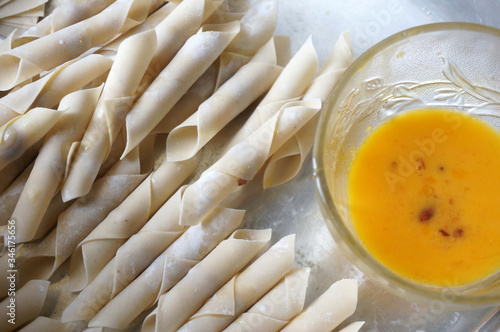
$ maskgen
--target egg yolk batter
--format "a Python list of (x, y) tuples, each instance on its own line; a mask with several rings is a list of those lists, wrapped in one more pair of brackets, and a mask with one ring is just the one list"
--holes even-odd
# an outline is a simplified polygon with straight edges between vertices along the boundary
[(478, 118), (466, 113), (442, 108), (423, 108), (403, 112), (391, 118), (373, 130), (357, 150), (348, 175), (348, 200), (349, 214), (356, 233), (363, 244), (376, 260), (398, 275), (419, 283), (449, 287), (467, 285), (484, 279), (500, 270), (500, 133), (493, 126)]

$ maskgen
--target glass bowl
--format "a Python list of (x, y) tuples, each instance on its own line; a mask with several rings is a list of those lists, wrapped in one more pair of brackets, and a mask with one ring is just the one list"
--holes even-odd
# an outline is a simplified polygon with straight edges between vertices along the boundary
[(500, 30), (480, 25), (467, 23), (437, 23), (412, 28), (398, 33), (375, 45), (359, 57), (345, 73), (329, 100), (325, 105), (316, 138), (313, 156), (314, 176), (320, 207), (329, 231), (340, 248), (351, 262), (361, 270), (366, 276), (391, 292), (410, 300), (425, 301), (437, 301), (450, 307), (467, 308), (500, 304), (500, 273), (472, 285), (457, 287), (442, 287), (419, 284), (406, 279), (392, 272), (372, 257), (359, 240), (352, 226), (347, 207), (347, 174), (356, 150), (371, 129), (395, 114), (411, 109), (427, 106), (441, 106), (475, 114), (500, 129)]

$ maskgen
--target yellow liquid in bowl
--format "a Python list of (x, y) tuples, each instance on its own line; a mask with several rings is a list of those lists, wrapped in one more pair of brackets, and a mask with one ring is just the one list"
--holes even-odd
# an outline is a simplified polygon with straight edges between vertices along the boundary
[(500, 270), (500, 132), (482, 120), (467, 114), (440, 108), (426, 108), (404, 112), (393, 117), (373, 130), (359, 148), (352, 163), (348, 177), (348, 198), (349, 214), (355, 230), (363, 244), (375, 259), (397, 274), (419, 283), (441, 286), (462, 286), (482, 280)]

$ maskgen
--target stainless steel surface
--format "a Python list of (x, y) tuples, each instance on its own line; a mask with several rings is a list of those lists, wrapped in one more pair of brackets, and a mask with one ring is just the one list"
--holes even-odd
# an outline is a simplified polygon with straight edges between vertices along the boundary
[[(335, 281), (344, 278), (356, 278), (360, 285), (357, 311), (342, 325), (359, 320), (367, 321), (361, 331), (458, 331), (500, 331), (500, 314), (492, 308), (464, 311), (450, 311), (445, 309), (444, 303), (435, 302), (420, 304), (408, 302), (388, 293), (365, 278), (339, 251), (327, 230), (317, 204), (313, 182), (310, 157), (297, 178), (287, 184), (262, 192), (257, 188), (239, 205), (247, 210), (244, 227), (261, 228), (273, 227), (274, 231), (273, 242), (288, 234), (297, 233), (296, 252), (297, 265), (312, 267), (309, 289), (307, 293), (307, 305)], [(500, 0), (458, 0), (454, 1), (434, 0), (390, 0), (384, 1), (354, 0), (278, 0), (279, 8), (277, 33), (291, 36), (293, 54), (310, 34), (319, 54), (320, 63), (324, 62), (341, 31), (351, 31), (354, 52), (358, 55), (377, 42), (394, 33), (413, 26), (434, 22), (453, 21), (464, 21), (484, 24), (500, 28)], [(213, 160), (214, 156), (206, 148), (206, 160)], [(252, 186), (260, 180), (256, 178), (248, 186)]]
[[(445, 303), (436, 301), (424, 304), (411, 303), (388, 293), (365, 278), (361, 272), (351, 265), (339, 251), (327, 230), (316, 202), (310, 161), (308, 161), (297, 179), (285, 185), (254, 195), (242, 205), (247, 209), (246, 226), (259, 228), (274, 227), (275, 239), (291, 233), (297, 233), (297, 265), (312, 267), (312, 273), (307, 297), (308, 303), (318, 296), (333, 282), (341, 278), (357, 278), (360, 284), (358, 308), (348, 322), (359, 320), (367, 321), (361, 331), (500, 331), (500, 314), (494, 315), (495, 308), (460, 311), (446, 310)], [(500, 28), (500, 21), (496, 18), (500, 10), (500, 1), (423, 1), (399, 0), (377, 1), (329, 0), (312, 0), (304, 1), (278, 0), (279, 8), (277, 33), (292, 36), (292, 52), (296, 51), (311, 34), (322, 64), (341, 31), (351, 31), (354, 52), (358, 55), (377, 42), (394, 33), (415, 26), (434, 22), (463, 21), (483, 24)]]

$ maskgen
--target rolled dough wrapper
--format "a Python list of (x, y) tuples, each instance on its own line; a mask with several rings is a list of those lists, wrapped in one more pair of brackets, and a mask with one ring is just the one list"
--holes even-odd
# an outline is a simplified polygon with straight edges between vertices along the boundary
[(157, 25), (155, 29), (158, 37), (158, 45), (147, 71), (147, 75), (145, 75), (141, 83), (140, 91), (143, 92), (146, 88), (168, 64), (189, 38), (199, 30), (204, 20), (214, 12), (221, 4), (223, 0), (183, 0), (172, 12), (170, 15)]
[(277, 22), (277, 0), (260, 0), (252, 5), (241, 19), (241, 30), (228, 47), (227, 51), (231, 51), (236, 53), (253, 56), (257, 51), (263, 45), (273, 36)]
[(50, 15), (49, 15), (37, 24), (22, 34), (19, 43), (21, 44), (50, 34), (69, 26), (93, 16), (99, 13), (116, 0), (91, 0), (89, 1), (65, 1), (54, 9)]
[(80, 89), (92, 81), (106, 72), (111, 67), (112, 61), (104, 56), (92, 54), (76, 61), (71, 61), (60, 66), (50, 73), (40, 79), (17, 90), (0, 99), (0, 124), (4, 124), (13, 118), (24, 113), (33, 107), (40, 107), (53, 108), (59, 103), (63, 96)]
[(271, 289), (287, 272), (291, 270), (294, 264), (294, 249), (295, 235), (290, 235), (283, 238), (279, 241), (242, 272), (235, 276), (209, 299), (178, 331), (193, 331), (220, 331), (229, 325), (237, 316), (245, 311), (250, 307)]
[(69, 173), (61, 190), (63, 201), (68, 201), (85, 195), (89, 192), (101, 166), (110, 152), (111, 147), (124, 123), (126, 115), (130, 109), (136, 96), (137, 90), (141, 79), (145, 73), (156, 47), (156, 34), (153, 29), (129, 37), (121, 43), (115, 60), (112, 66), (97, 106), (78, 148), (76, 155), (69, 168)]
[(274, 36), (252, 57), (232, 52), (226, 52), (222, 53), (219, 59), (219, 69), (216, 86), (216, 90), (221, 86), (239, 70), (242, 66), (246, 64), (252, 59), (253, 62), (264, 62), (269, 61), (268, 59), (270, 55), (276, 58), (275, 62), (278, 66), (283, 67), (289, 62), (291, 56), (290, 53), (290, 40), (288, 36), (284, 36), (278, 35), (279, 36)]
[[(273, 155), (266, 167), (264, 174), (264, 188), (268, 188), (274, 186), (287, 182), (296, 176), (310, 151), (313, 144), (320, 114), (319, 113), (311, 120)], [(336, 83), (350, 64), (354, 61), (350, 40), (350, 33), (343, 33), (332, 50), (318, 76), (314, 80), (304, 95), (303, 100), (314, 99), (319, 98), (324, 104), (333, 90)]]
[[(25, 26), (22, 27), (18, 25), (14, 26), (13, 24), (7, 22), (3, 22), (1, 18), (0, 20), (0, 37), (5, 37), (11, 34), (19, 34), (24, 32), (29, 28)], [(9, 45), (5, 45), (6, 49)]]
[[(38, 18), (43, 16), (47, 2), (44, 3), (40, 3), (41, 2), (44, 0), (25, 0), (28, 5), (23, 7), (21, 12), (16, 15), (27, 16), (27, 17), (31, 16), (38, 17)], [(21, 1), (17, 1), (22, 4), (23, 2)], [(39, 3), (39, 5), (36, 5), (36, 3)], [(7, 1), (10, 2), (12, 1)]]
[[(38, 93), (37, 99), (34, 101), (34, 105), (42, 107), (53, 107), (60, 103), (61, 99), (69, 93), (79, 90), (100, 76), (108, 72), (111, 67), (113, 62), (107, 58), (96, 54), (92, 54), (75, 61), (62, 65), (60, 70), (56, 69), (54, 74), (49, 74), (50, 78), (46, 85)], [(36, 90), (34, 91), (26, 91), (25, 95), (32, 97)]]
[[(20, 34), (26, 31), (26, 29), (13, 27), (3, 23), (2, 23), (0, 19), (0, 37), (2, 36), (6, 38), (7, 38), (12, 35), (13, 36), (19, 34)], [(13, 47), (9, 44), (10, 40), (1, 44), (0, 45), (0, 52), (2, 53), (11, 49)], [(1, 93), (0, 91), (0, 96), (2, 96), (3, 90)], [(2, 40), (5, 41), (6, 39)]]
[(34, 164), (35, 163), (31, 163), (10, 185), (0, 196), (0, 225), (6, 225), (8, 220), (11, 219), (12, 213), (14, 211), (15, 207), (29, 177)]
[(227, 12), (219, 11), (215, 11), (206, 21), (207, 24), (217, 24), (226, 23), (238, 20), (241, 20), (245, 13), (244, 12), (240, 13)]
[(274, 115), (245, 140), (229, 149), (218, 161), (201, 174), (200, 178), (186, 189), (182, 198), (180, 225), (195, 225), (237, 188), (253, 178), (271, 155), (291, 137), (321, 109), (321, 100), (311, 100), (309, 101), (297, 101), (286, 104)]
[(291, 41), (289, 36), (283, 35), (274, 35), (273, 37), (276, 48), (278, 50), (277, 55), (277, 64), (280, 66), (284, 67), (288, 64), (291, 59), (292, 55), (291, 54)]
[(23, 28), (24, 27), (31, 27), (37, 23), (38, 21), (38, 17), (34, 16), (26, 16), (22, 13), (19, 14), (7, 17), (1, 19), (1, 22), (12, 25), (14, 26)]
[[(13, 43), (13, 42), (18, 34), (18, 31), (15, 30), (8, 34), (4, 40), (0, 41), (0, 53), (6, 52), (7, 51), (15, 47)], [(1, 31), (0, 29), (0, 34), (6, 35)]]
[(243, 66), (213, 94), (210, 98), (200, 105), (199, 110), (171, 132), (167, 139), (166, 155), (168, 160), (177, 161), (191, 158), (213, 138), (220, 130), (245, 109), (255, 100), (270, 88), (280, 73), (282, 68), (276, 65), (276, 51), (273, 39), (261, 49), (259, 54), (247, 64)]
[(33, 161), (36, 157), (43, 142), (43, 138), (36, 143), (25, 151), (21, 156), (1, 170), (2, 175), (0, 178), (0, 192), (2, 192), (23, 172)]
[(221, 86), (236, 73), (239, 69), (250, 61), (251, 57), (246, 56), (231, 52), (223, 52), (219, 58), (219, 69), (218, 73), (215, 87), (215, 91)]
[(46, 235), (48, 231), (52, 229), (52, 227), (56, 225), (59, 215), (71, 205), (74, 201), (68, 202), (63, 202), (60, 194), (56, 194), (51, 200), (47, 209), (41, 220), (38, 228), (32, 240), (37, 240)]
[[(42, 280), (32, 280), (16, 291), (14, 296), (10, 296), (0, 303), (0, 314), (2, 318), (0, 320), (0, 330), (7, 332), (13, 331), (13, 330), (38, 316), (42, 310), (47, 294), (48, 289), (50, 282)], [(10, 323), (9, 320), (14, 323)]]
[(43, 145), (35, 161), (34, 166), (12, 214), (12, 218), (17, 221), (16, 239), (18, 243), (32, 241), (52, 199), (58, 192), (72, 157), (71, 154), (77, 141), (80, 140), (88, 124), (99, 98), (102, 87), (86, 90), (81, 90), (70, 94), (63, 98), (59, 106), (60, 110), (66, 110), (55, 125), (47, 134)]
[(310, 305), (301, 313), (296, 317), (284, 328), (280, 331), (287, 332), (330, 332), (347, 318), (353, 314), (357, 305), (357, 297), (358, 289), (356, 279), (345, 279), (336, 282), (322, 294)]
[(11, 1), (3, 5), (2, 6), (0, 12), (0, 19), (16, 15), (41, 6), (45, 4), (49, 0), (22, 0), (18, 1)]
[(215, 89), (218, 70), (216, 65), (214, 62), (207, 70), (189, 89), (174, 106), (170, 112), (163, 118), (153, 130), (150, 134), (167, 134), (193, 114), (204, 101), (211, 96)]
[(0, 128), (0, 171), (10, 163), (22, 156), (25, 151), (39, 141), (55, 124), (64, 112), (64, 110), (56, 110), (45, 108), (34, 108), (28, 112), (13, 119)]
[[(0, 18), (1, 29), (0, 30), (1, 35), (4, 37), (9, 34), (16, 32), (17, 33), (21, 33), (35, 24), (38, 19), (34, 16), (25, 16), (21, 13), (15, 15), (4, 18)], [(27, 21), (35, 22), (32, 24), (28, 24)], [(25, 24), (21, 23), (21, 21), (25, 21)]]
[(356, 321), (358, 322), (354, 322), (340, 330), (339, 332), (358, 332), (365, 323), (364, 321)]
[(218, 88), (230, 78), (245, 64), (251, 59), (249, 57), (233, 53), (223, 52), (217, 61), (209, 67), (205, 73), (199, 78), (174, 106), (171, 111), (167, 114), (153, 130), (152, 133), (169, 133), (196, 112), (202, 103), (206, 101)]
[(39, 316), (34, 320), (30, 323), (18, 331), (27, 332), (43, 332), (47, 331), (54, 332), (66, 332), (65, 324), (57, 320), (48, 318), (43, 316)]
[(206, 25), (196, 34), (189, 38), (177, 54), (136, 102), (126, 117), (126, 131), (127, 143), (123, 157), (145, 138), (188, 90), (216, 59), (239, 31), (239, 22), (233, 22), (228, 24), (218, 25)]
[(123, 128), (111, 147), (110, 153), (106, 159), (101, 166), (98, 173), (97, 177), (100, 178), (105, 174), (119, 161), (124, 149), (125, 145), (125, 138), (123, 132)]
[(310, 268), (295, 268), (286, 275), (278, 285), (277, 285), (265, 295), (249, 309), (238, 317), (235, 321), (224, 330), (224, 332), (249, 332), (253, 331), (266, 332), (271, 332), (278, 331), (291, 321), (297, 315), (303, 310), (310, 272)]
[(76, 247), (107, 215), (111, 211), (133, 191), (147, 175), (148, 171), (141, 171), (139, 152), (136, 150), (127, 158), (118, 163), (104, 176), (95, 182), (89, 194), (77, 200), (59, 216), (56, 228), (45, 238), (19, 263), (19, 279), (21, 284), (31, 279), (48, 279), (65, 260), (70, 257)]
[(310, 37), (306, 41), (288, 63), (269, 91), (241, 128), (231, 140), (229, 144), (229, 148), (244, 140), (262, 124), (276, 113), (280, 107), (270, 107), (271, 102), (272, 103), (301, 97), (304, 93), (318, 70), (318, 58)]
[(133, 35), (153, 29), (161, 22), (177, 7), (178, 3), (174, 2), (169, 2), (160, 8), (152, 14), (141, 24), (133, 28), (122, 34), (118, 37), (100, 48), (96, 53), (111, 58), (115, 57), (119, 47), (122, 42), (129, 37)]
[(72, 291), (80, 291), (94, 278), (115, 255), (120, 246), (124, 244), (126, 240), (139, 231), (154, 214), (193, 172), (196, 167), (195, 159), (182, 162), (169, 162), (165, 161), (151, 174), (116, 208), (77, 246), (72, 256), (70, 270), (70, 287)]
[(126, 31), (134, 26), (143, 22), (147, 17), (150, 5), (152, 0), (122, 0), (115, 2), (98, 14), (80, 22), (43, 37), (24, 44), (0, 55), (0, 70), (3, 74), (0, 78), (0, 90), (8, 90), (20, 83), (44, 71), (50, 70), (65, 62), (77, 57), (93, 47), (105, 43), (118, 34)]
[(180, 200), (184, 187), (181, 187), (154, 215), (138, 233), (134, 235), (117, 250), (116, 255), (82, 291), (64, 311), (62, 317), (62, 321), (86, 320), (91, 318), (105, 305), (131, 282), (144, 270), (188, 228), (178, 224)]
[(328, 97), (335, 86), (339, 78), (347, 68), (354, 60), (354, 59), (349, 32), (344, 32), (339, 37), (337, 41), (325, 62), (320, 72), (308, 88), (303, 98), (304, 100), (315, 99), (321, 99), (324, 103), (328, 98)]
[[(191, 227), (183, 234), (166, 250), (138, 277), (112, 300), (90, 321), (89, 326), (94, 327), (126, 328), (139, 314), (156, 303), (160, 295), (168, 291), (187, 274), (189, 270), (200, 261), (214, 248), (240, 225), (244, 215), (244, 211), (224, 208), (216, 208), (213, 213), (197, 226)], [(133, 302), (127, 301), (133, 297)]]
[(212, 252), (190, 270), (187, 275), (165, 294), (161, 295), (158, 301), (158, 307), (144, 320), (142, 332), (157, 331), (167, 332), (175, 331), (193, 314), (222, 286), (226, 283), (248, 263), (269, 241), (271, 237), (271, 229), (265, 230), (237, 230), (226, 240), (222, 241)]

